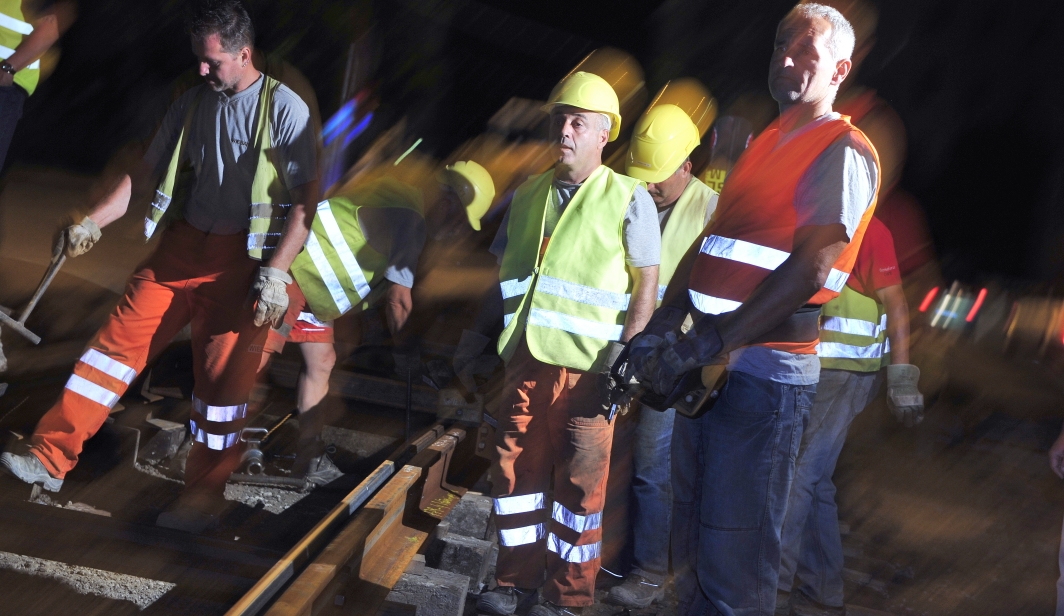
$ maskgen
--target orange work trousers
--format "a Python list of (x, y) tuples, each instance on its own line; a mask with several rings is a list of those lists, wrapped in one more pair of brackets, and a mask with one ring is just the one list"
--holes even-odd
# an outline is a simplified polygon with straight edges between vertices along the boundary
[[(592, 606), (596, 576), (600, 566), (602, 512), (609, 467), (613, 425), (602, 412), (595, 375), (546, 364), (532, 357), (523, 338), (508, 365), (496, 438), (496, 455), (490, 472), (500, 547), (496, 571), (498, 585), (533, 589), (543, 584), (543, 598), (561, 606)], [(554, 476), (554, 502), (549, 504), (547, 496)]]
[(134, 272), (124, 296), (77, 363), (58, 401), (39, 421), (32, 439), (32, 449), (53, 476), (61, 478), (76, 465), (84, 442), (98, 431), (112, 408), (143, 368), (161, 352), (184, 326), (191, 323), (195, 382), (190, 427), (195, 441), (186, 465), (186, 492), (220, 495), (228, 478), (239, 462), (239, 434), (246, 421), (248, 400), (269, 328), (253, 326), (253, 310), (246, 300), (260, 263), (247, 256), (246, 234), (212, 235), (200, 231), (183, 221), (177, 221), (164, 231), (158, 249)]

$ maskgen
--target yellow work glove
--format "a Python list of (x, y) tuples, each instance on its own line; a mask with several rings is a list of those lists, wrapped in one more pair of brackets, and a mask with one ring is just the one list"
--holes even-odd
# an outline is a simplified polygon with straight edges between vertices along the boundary
[(279, 326), (284, 319), (289, 303), (286, 287), (292, 282), (292, 278), (284, 271), (270, 267), (264, 266), (259, 268), (259, 274), (251, 289), (251, 295), (255, 302), (255, 308), (254, 325), (261, 326), (268, 323), (275, 328)]
[(82, 220), (59, 231), (53, 250), (53, 259), (57, 259), (64, 252), (69, 257), (77, 257), (89, 251), (102, 235), (100, 228), (93, 220), (86, 216)]
[(907, 427), (911, 427), (923, 421), (924, 399), (917, 387), (920, 374), (918, 366), (907, 364), (896, 364), (887, 366), (887, 396), (888, 406), (896, 419)]

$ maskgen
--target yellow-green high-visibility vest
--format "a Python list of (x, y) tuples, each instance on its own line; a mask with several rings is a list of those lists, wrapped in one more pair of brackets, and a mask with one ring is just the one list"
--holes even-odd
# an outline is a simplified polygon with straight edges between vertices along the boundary
[(306, 298), (311, 311), (320, 321), (334, 319), (354, 309), (363, 310), (376, 301), (383, 288), (384, 272), (388, 264), (386, 256), (372, 248), (358, 222), (357, 213), (364, 208), (407, 208), (422, 215), (422, 197), (419, 190), (391, 178), (382, 178), (320, 203), (303, 251), (296, 258), (291, 267), (291, 273)]
[[(263, 74), (264, 81), (261, 87), (256, 126), (252, 140), (257, 156), (257, 166), (252, 185), (249, 212), (248, 255), (255, 260), (268, 260), (279, 242), (291, 203), (289, 192), (282, 182), (276, 166), (271, 157), (274, 156), (270, 126), (271, 110), (275, 93), (281, 82)], [(166, 173), (160, 183), (145, 219), (145, 239), (150, 239), (158, 227), (171, 219), (179, 217), (194, 174), (185, 154), (192, 120), (204, 91), (201, 87), (189, 108)]]
[[(5, 60), (9, 58), (24, 38), (33, 31), (33, 26), (26, 22), (22, 10), (22, 0), (0, 0), (0, 58)], [(22, 69), (17, 71), (14, 77), (14, 84), (23, 88), (28, 94), (32, 94), (38, 85), (40, 72), (40, 63), (39, 59)]]
[(504, 304), (504, 329), (498, 342), (498, 352), (505, 361), (510, 361), (523, 332), (531, 355), (544, 363), (585, 371), (600, 363), (600, 356), (610, 342), (620, 340), (631, 296), (633, 282), (626, 267), (623, 243), (623, 221), (635, 190), (642, 182), (600, 165), (578, 189), (561, 216), (542, 255), (545, 212), (551, 193), (553, 171), (532, 177), (517, 189), (512, 202), (507, 229), (507, 245), (500, 268), (500, 283)]
[(707, 215), (707, 208), (715, 208), (718, 193), (696, 178), (692, 176), (687, 186), (677, 201), (662, 233), (661, 242), (661, 260), (658, 277), (659, 285), (657, 302), (659, 307), (664, 296), (666, 288), (680, 261), (693, 242), (700, 237), (704, 228)]
[(860, 293), (847, 284), (838, 297), (830, 301), (822, 307), (820, 337), (816, 350), (822, 368), (866, 372), (875, 372), (889, 363), (889, 341), (886, 335), (887, 318), (882, 305), (875, 300)]

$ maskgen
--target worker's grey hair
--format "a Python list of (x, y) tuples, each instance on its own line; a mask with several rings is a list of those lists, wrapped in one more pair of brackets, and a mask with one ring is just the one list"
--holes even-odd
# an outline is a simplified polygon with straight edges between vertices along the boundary
[(198, 40), (204, 40), (214, 34), (218, 34), (223, 51), (232, 55), (236, 54), (244, 47), (253, 48), (255, 35), (254, 28), (248, 12), (240, 0), (200, 0), (193, 7), (189, 15), (188, 24), (189, 35)]
[(599, 113), (600, 119), (600, 129), (609, 131), (612, 127), (612, 120), (609, 115), (603, 113)]
[(780, 25), (796, 16), (808, 18), (820, 18), (829, 22), (831, 29), (828, 39), (828, 47), (835, 61), (846, 60), (850, 59), (855, 46), (855, 36), (853, 27), (847, 19), (836, 9), (825, 5), (813, 3), (802, 3), (797, 5), (781, 20)]

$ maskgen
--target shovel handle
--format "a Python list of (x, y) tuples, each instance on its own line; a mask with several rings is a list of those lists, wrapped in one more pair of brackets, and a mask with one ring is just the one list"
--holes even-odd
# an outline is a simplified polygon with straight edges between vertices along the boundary
[[(61, 254), (58, 259), (53, 260), (50, 265), (33, 296), (22, 312), (19, 317), (19, 323), (24, 325), (27, 319), (67, 258), (66, 254)], [(38, 338), (34, 344), (40, 342)]]
[(22, 322), (15, 320), (0, 310), (0, 323), (12, 329), (29, 340), (35, 345), (40, 344), (41, 338), (26, 328)]

